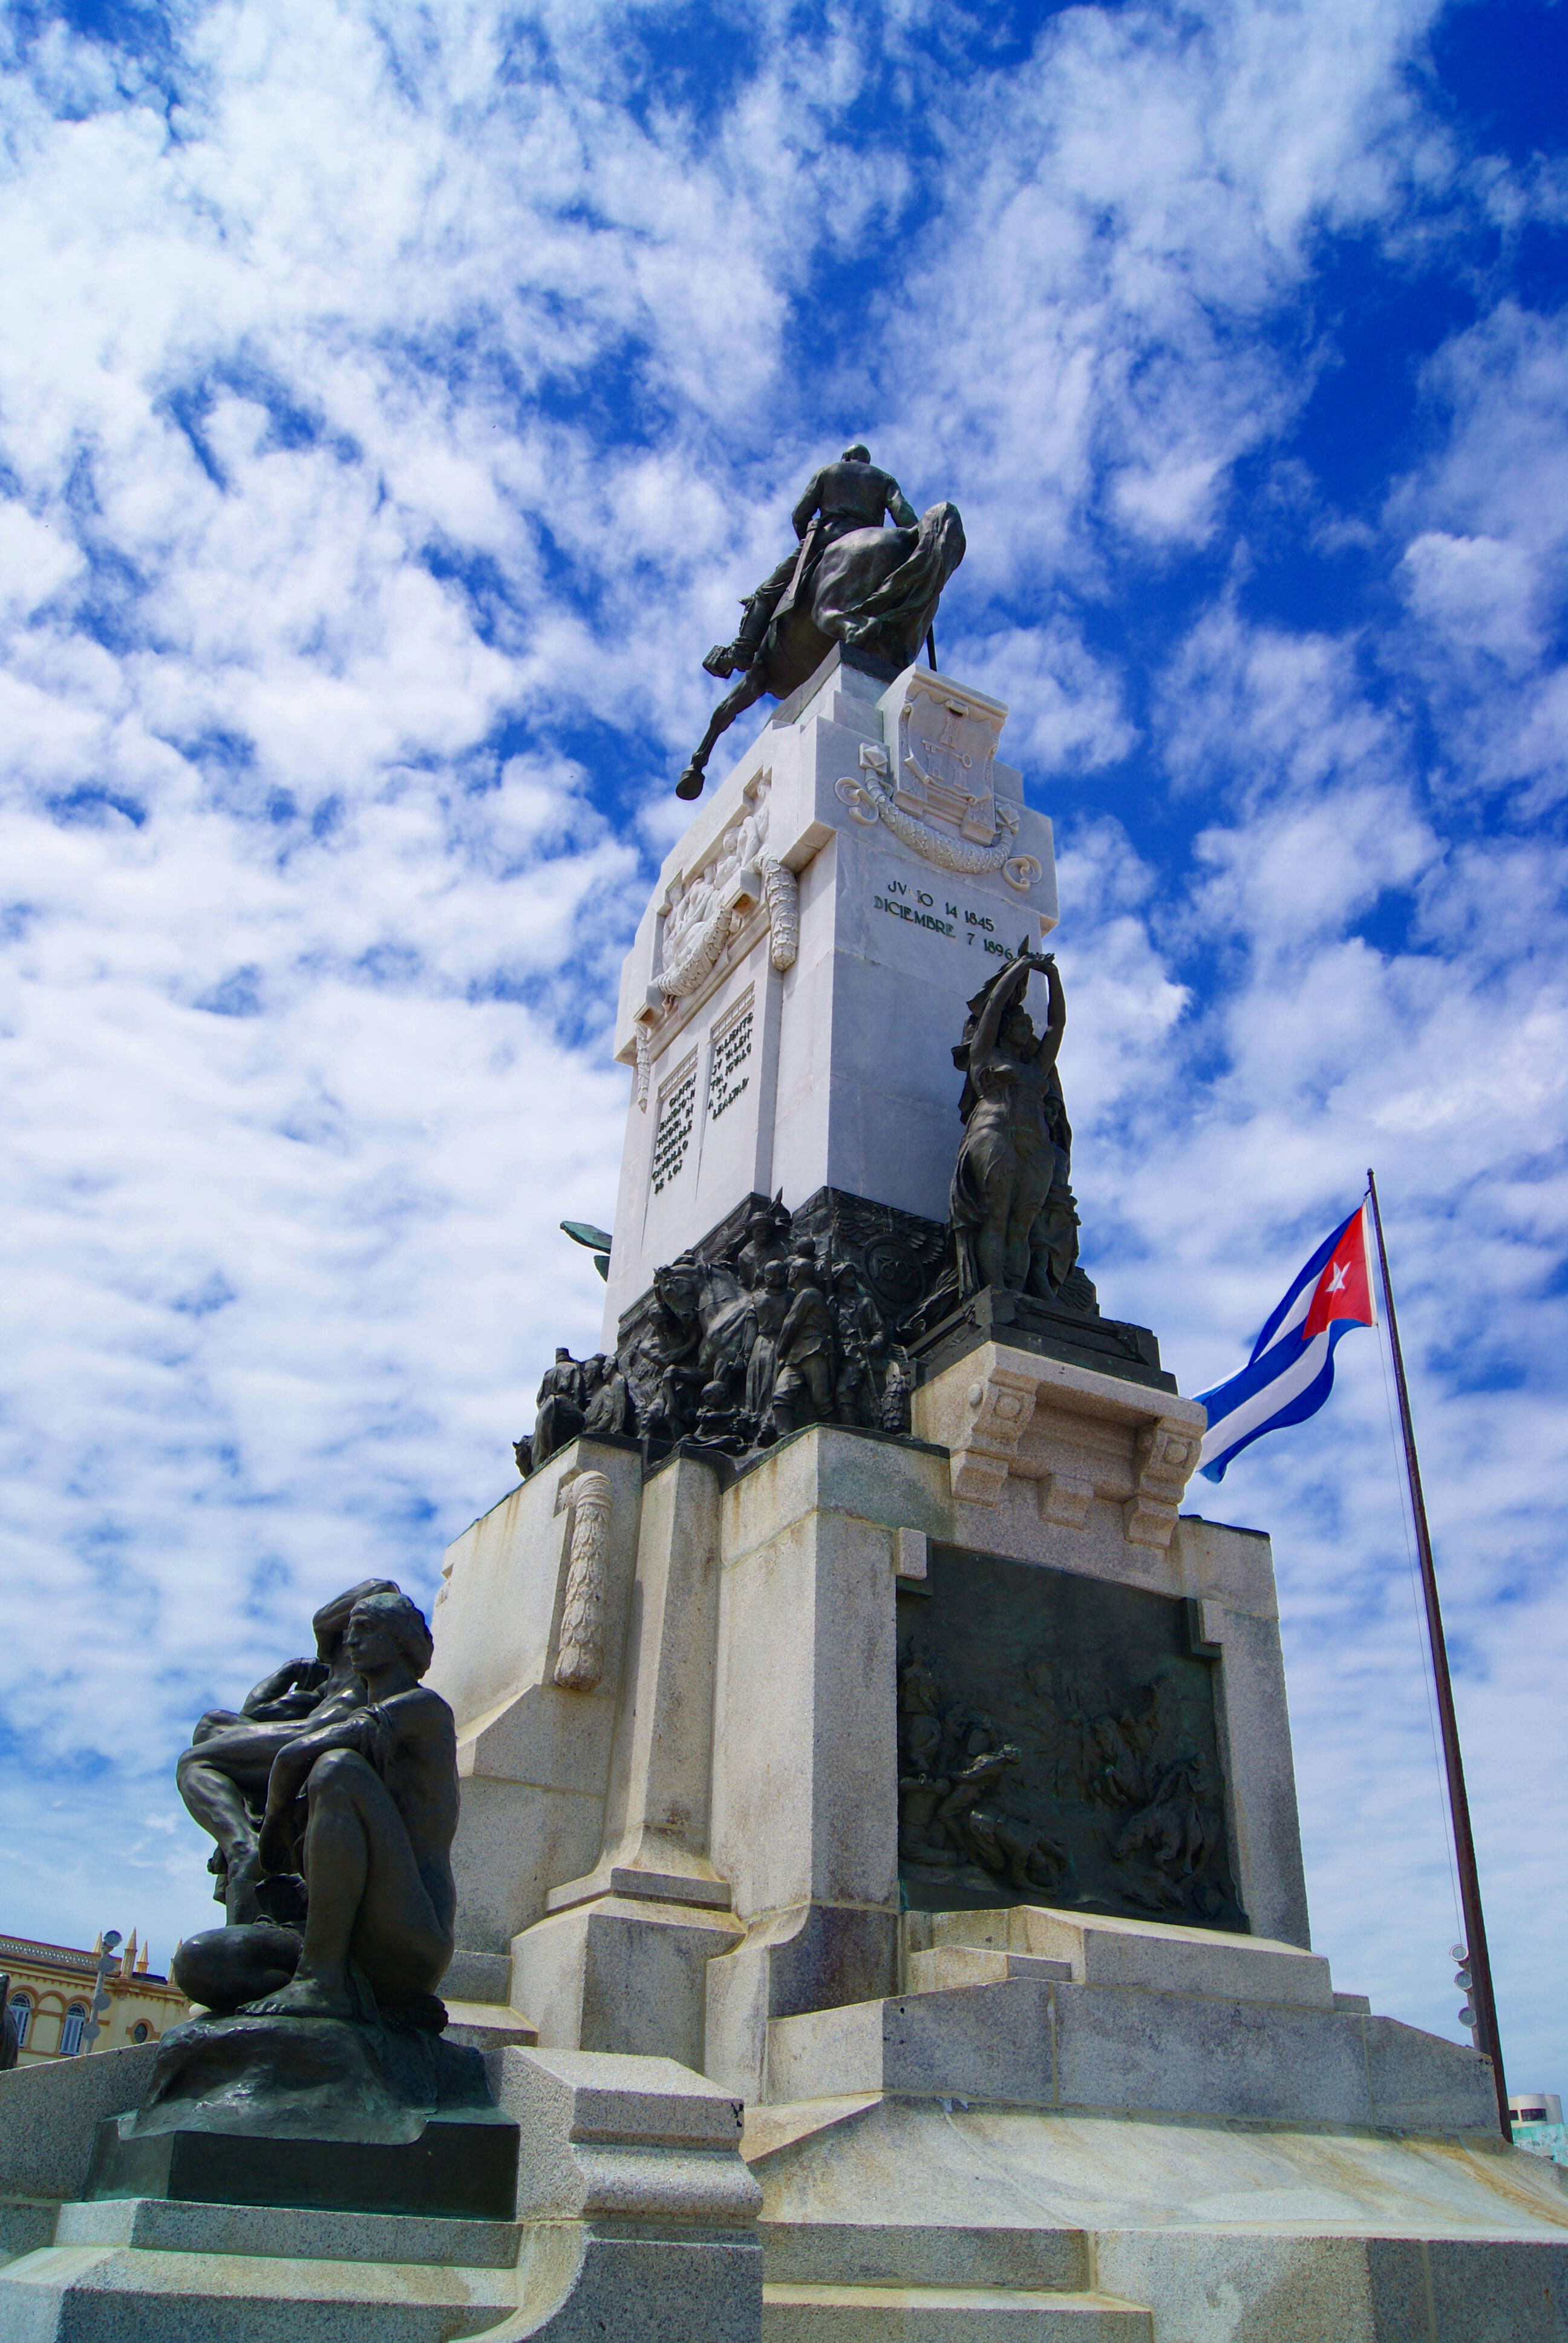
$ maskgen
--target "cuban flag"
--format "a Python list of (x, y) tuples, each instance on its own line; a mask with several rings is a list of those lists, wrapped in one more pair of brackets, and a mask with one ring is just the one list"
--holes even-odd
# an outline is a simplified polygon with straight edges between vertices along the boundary
[(1314, 1252), (1260, 1332), (1246, 1367), (1228, 1382), (1197, 1397), (1208, 1411), (1209, 1427), (1201, 1446), (1199, 1471), (1217, 1483), (1234, 1457), (1265, 1433), (1307, 1420), (1323, 1405), (1332, 1386), (1334, 1347), (1351, 1327), (1376, 1325), (1365, 1202)]

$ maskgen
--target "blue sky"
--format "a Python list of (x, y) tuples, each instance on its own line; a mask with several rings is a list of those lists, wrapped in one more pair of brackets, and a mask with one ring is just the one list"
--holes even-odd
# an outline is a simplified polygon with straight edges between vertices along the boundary
[[(598, 1283), (554, 1224), (610, 1213), (628, 1085), (606, 1048), (615, 970), (679, 811), (668, 789), (711, 701), (698, 660), (784, 545), (789, 506), (815, 463), (861, 433), (919, 505), (955, 498), (970, 546), (940, 618), (942, 665), (1010, 704), (1006, 749), (1058, 828), (1071, 1029), (1064, 1057), (1089, 1260), (1109, 1309), (1154, 1326), (1187, 1392), (1230, 1372), (1299, 1262), (1379, 1171), (1403, 1306), (1513, 2080), (1563, 2085), (1564, 1472), (1568, 382), (1563, 0), (1044, 8), (494, 5), (191, 5), (13, 10), (0, 90), (6, 332), (0, 358), (0, 1034), (6, 1320), (0, 1460), (9, 1664), (0, 1717), (4, 1926), (67, 1938), (136, 1925), (160, 1957), (213, 1913), (168, 1769), (194, 1716), (298, 1647), (313, 1604), (373, 1568), (429, 1596), (445, 1543), (498, 1495), (550, 1345), (594, 1338)], [(1343, 1986), (1453, 2035), (1452, 1896), (1383, 1379), (1374, 1342), (1355, 1339), (1315, 1423), (1248, 1453), (1205, 1509), (1275, 1535), (1315, 1931)]]

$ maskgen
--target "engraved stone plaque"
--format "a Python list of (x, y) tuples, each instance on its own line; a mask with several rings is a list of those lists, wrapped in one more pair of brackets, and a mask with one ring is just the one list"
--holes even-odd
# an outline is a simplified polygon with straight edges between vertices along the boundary
[(652, 1192), (658, 1195), (679, 1176), (686, 1161), (692, 1136), (696, 1101), (697, 1057), (692, 1051), (660, 1091), (650, 1173)]
[(749, 1085), (749, 1068), (753, 1048), (754, 1011), (752, 991), (750, 988), (711, 1031), (707, 1113), (710, 1121), (716, 1121), (739, 1100)]
[(956, 1548), (932, 1546), (925, 1583), (899, 1590), (900, 1714), (900, 1873), (909, 1906), (931, 1911), (1032, 1903), (1232, 1930), (1247, 1930), (1230, 1869), (1211, 1660), (1193, 1654), (1183, 1602), (1136, 1588)]

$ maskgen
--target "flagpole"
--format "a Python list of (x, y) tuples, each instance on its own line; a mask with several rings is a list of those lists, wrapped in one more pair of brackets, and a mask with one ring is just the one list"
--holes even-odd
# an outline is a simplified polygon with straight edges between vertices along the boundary
[(1370, 1168), (1367, 1176), (1379, 1256), (1431, 1651), (1476, 2023), (1477, 2047), (1492, 2061), (1500, 2124), (1504, 2138), (1512, 2141), (1512, 2129), (1468, 1802), (1437, 1584), (1375, 1178)]

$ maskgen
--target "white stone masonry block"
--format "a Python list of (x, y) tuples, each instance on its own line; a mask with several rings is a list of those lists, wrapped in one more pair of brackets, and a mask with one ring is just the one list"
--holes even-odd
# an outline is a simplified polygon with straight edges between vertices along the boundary
[(1095, 1498), (1119, 1508), (1125, 1543), (1162, 1552), (1172, 1543), (1181, 1495), (1197, 1462), (1207, 1415), (1200, 1404), (1163, 1392), (992, 1341), (983, 1343), (916, 1390), (912, 1425), (917, 1435), (949, 1449), (951, 1494), (962, 1503), (998, 1508), (1010, 1480), (1037, 1483), (1040, 1517), (1056, 1526), (1081, 1530)]
[(781, 1192), (792, 1208), (823, 1184), (941, 1220), (956, 1153), (958, 1082), (950, 1058), (970, 998), (1026, 938), (1036, 950), (1058, 920), (1050, 823), (1024, 804), (1021, 777), (995, 755), (1006, 709), (958, 681), (913, 667), (891, 686), (835, 655), (774, 719), (668, 856), (623, 970), (616, 1050), (634, 1071), (606, 1310), (606, 1347), (620, 1314), (649, 1284), (654, 1269), (703, 1235), (749, 1192)]
[(508, 2049), (487, 2062), (497, 2103), (520, 2124), (518, 2217), (565, 2217), (686, 2222), (710, 2227), (748, 2227), (756, 2220), (761, 2192), (739, 2156), (743, 2110), (739, 2102), (696, 2073), (668, 2059), (579, 2052)]

